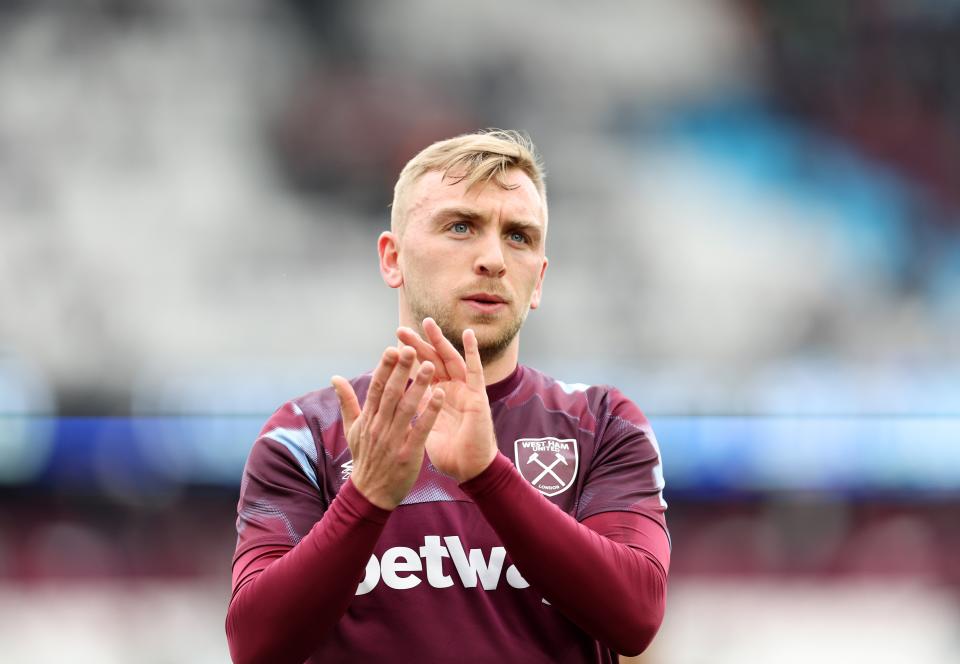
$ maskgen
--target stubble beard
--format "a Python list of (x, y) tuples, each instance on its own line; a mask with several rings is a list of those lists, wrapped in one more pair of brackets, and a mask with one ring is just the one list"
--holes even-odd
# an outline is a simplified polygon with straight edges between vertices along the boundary
[[(481, 361), (485, 365), (501, 357), (519, 332), (525, 320), (527, 311), (510, 319), (508, 324), (497, 332), (493, 338), (489, 338), (479, 332), (475, 326), (465, 327), (457, 324), (453, 306), (427, 302), (407, 291), (407, 302), (418, 324), (426, 317), (431, 317), (437, 323), (446, 339), (454, 346), (461, 356), (465, 356), (462, 338), (464, 330), (470, 327), (477, 333), (478, 347)], [(498, 315), (480, 313), (475, 315), (476, 324), (496, 324)]]

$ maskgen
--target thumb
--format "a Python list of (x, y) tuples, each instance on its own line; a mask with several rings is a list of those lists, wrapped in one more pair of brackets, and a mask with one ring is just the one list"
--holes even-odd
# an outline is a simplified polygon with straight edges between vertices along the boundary
[(361, 411), (358, 399), (349, 381), (339, 375), (331, 377), (331, 383), (336, 393), (338, 399), (342, 417), (344, 430), (344, 435), (351, 429), (355, 421), (359, 418)]

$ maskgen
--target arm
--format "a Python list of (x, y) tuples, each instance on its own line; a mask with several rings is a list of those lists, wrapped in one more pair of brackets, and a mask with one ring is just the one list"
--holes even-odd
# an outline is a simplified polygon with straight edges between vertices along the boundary
[(234, 564), (234, 589), (226, 620), (226, 632), (232, 660), (237, 663), (267, 662), (281, 664), (285, 662), (303, 662), (344, 613), (356, 590), (364, 569), (390, 513), (370, 504), (348, 479), (323, 517), (297, 545), (261, 544), (249, 548), (237, 557)]
[[(434, 366), (422, 363), (410, 388), (406, 388), (415, 354), (410, 350), (387, 349), (372, 377), (363, 409), (348, 381), (334, 376), (333, 383), (339, 400), (344, 430), (354, 461), (352, 475), (324, 514), (316, 481), (308, 467), (299, 465), (282, 448), (301, 450), (306, 444), (301, 437), (310, 436), (300, 409), (278, 414), (282, 425), (270, 430), (256, 443), (248, 461), (241, 493), (238, 547), (234, 562), (233, 594), (225, 623), (230, 650), (234, 662), (303, 662), (344, 614), (391, 510), (397, 506), (412, 486), (422, 465), (424, 442), (443, 401), (443, 391), (428, 392)], [(312, 515), (316, 521), (301, 541), (296, 534)]]
[[(447, 395), (440, 418), (427, 440), (427, 451), (435, 467), (459, 480), (463, 489), (469, 493), (499, 536), (524, 576), (580, 628), (621, 653), (635, 653), (647, 648), (663, 618), (669, 552), (666, 531), (659, 521), (664, 506), (660, 498), (659, 455), (655, 443), (628, 419), (641, 419), (643, 414), (615, 410), (621, 403), (608, 407), (619, 427), (611, 427), (597, 467), (591, 472), (590, 487), (603, 497), (584, 516), (583, 524), (556, 507), (518, 474), (509, 459), (498, 453), (476, 336), (470, 329), (463, 332), (463, 358), (444, 336), (436, 323), (429, 318), (422, 321), (426, 340), (407, 327), (398, 329), (399, 340), (415, 348), (420, 358), (437, 364), (437, 379)], [(656, 508), (648, 508), (648, 500), (656, 501)], [(615, 430), (626, 422), (625, 433)]]
[(548, 601), (582, 629), (620, 654), (632, 655), (644, 651), (659, 629), (664, 615), (669, 549), (665, 532), (659, 524), (643, 515), (630, 512), (607, 512), (589, 517), (581, 524), (549, 501), (516, 471), (511, 461), (501, 454), (480, 475), (460, 485), (474, 500), (498, 535), (521, 573)]

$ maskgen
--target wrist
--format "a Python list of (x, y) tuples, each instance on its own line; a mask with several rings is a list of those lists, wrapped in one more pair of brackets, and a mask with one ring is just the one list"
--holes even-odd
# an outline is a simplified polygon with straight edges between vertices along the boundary
[(402, 499), (395, 499), (385, 492), (376, 490), (376, 488), (368, 486), (363, 478), (358, 478), (354, 474), (350, 480), (357, 492), (368, 502), (379, 509), (387, 511), (392, 511), (398, 506)]
[(348, 510), (355, 516), (376, 523), (385, 524), (390, 515), (391, 511), (378, 506), (362, 494), (350, 478), (344, 484), (337, 493), (335, 500), (347, 506)]
[(477, 477), (486, 471), (492, 464), (499, 454), (498, 448), (495, 445), (489, 452), (486, 458), (476, 465), (477, 466), (463, 476), (458, 478), (458, 482), (462, 484), (471, 480)]
[(482, 472), (469, 480), (463, 482), (459, 485), (462, 490), (473, 498), (476, 499), (490, 492), (496, 492), (500, 490), (504, 482), (509, 480), (510, 476), (517, 474), (514, 463), (510, 458), (498, 451), (493, 460)]

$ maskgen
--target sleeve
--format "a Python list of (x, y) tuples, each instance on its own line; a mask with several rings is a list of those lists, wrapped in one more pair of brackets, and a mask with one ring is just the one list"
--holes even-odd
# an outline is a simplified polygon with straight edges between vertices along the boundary
[(627, 511), (608, 512), (591, 517), (580, 523), (552, 503), (519, 474), (511, 461), (500, 453), (483, 473), (460, 485), (475, 502), (488, 522), (498, 534), (523, 577), (565, 616), (591, 636), (620, 654), (633, 655), (644, 651), (658, 631), (664, 615), (669, 555), (665, 531), (642, 515)]
[(231, 657), (235, 663), (267, 662), (275, 664), (303, 662), (340, 619), (354, 595), (367, 562), (390, 513), (370, 504), (348, 479), (329, 506), (325, 505), (317, 478), (316, 447), (302, 412), (295, 404), (287, 404), (272, 416), (256, 441), (245, 468), (238, 508), (238, 539), (233, 568), (233, 589), (225, 626)]
[(640, 409), (617, 389), (612, 388), (607, 393), (601, 405), (597, 438), (597, 449), (586, 475), (585, 485), (577, 507), (576, 517), (578, 521), (606, 512), (625, 511), (643, 515), (656, 523), (667, 533), (665, 514), (667, 505), (663, 497), (664, 479), (660, 449), (650, 424)]
[[(252, 548), (261, 546), (292, 547), (322, 518), (327, 506), (320, 490), (317, 448), (303, 412), (296, 403), (289, 402), (276, 411), (266, 423), (254, 444), (247, 461), (242, 478), (236, 525), (238, 536), (234, 562)], [(234, 568), (234, 590), (237, 585), (237, 567)]]

